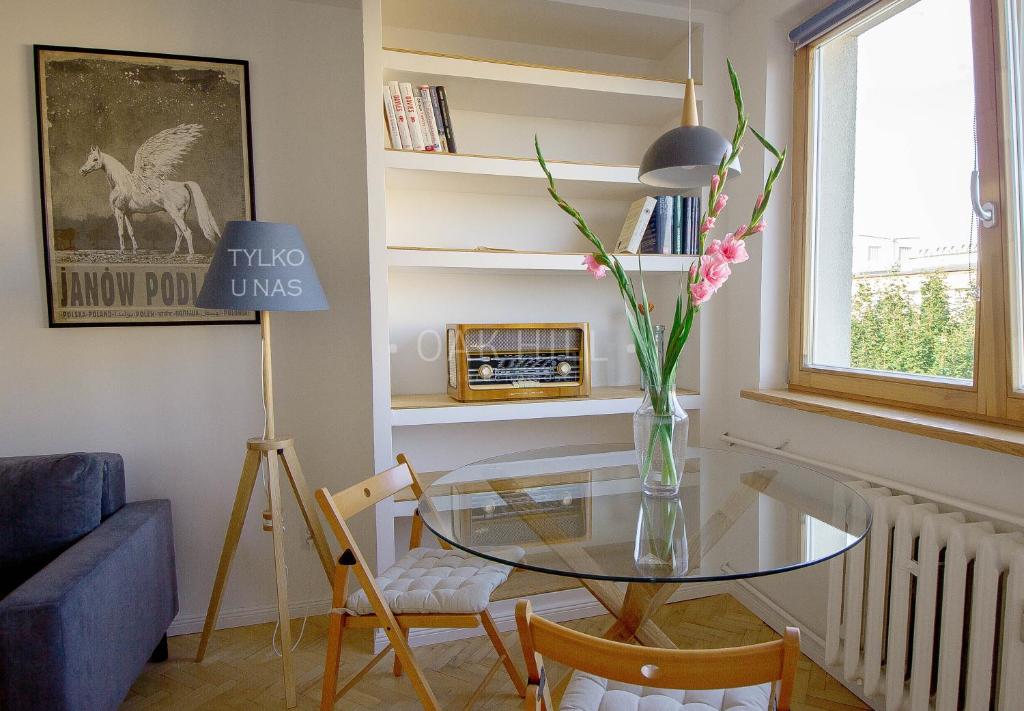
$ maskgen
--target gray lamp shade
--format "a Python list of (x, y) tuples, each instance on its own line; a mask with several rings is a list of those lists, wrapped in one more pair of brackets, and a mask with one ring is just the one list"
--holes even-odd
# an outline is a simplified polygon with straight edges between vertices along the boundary
[[(655, 187), (666, 188), (693, 188), (708, 185), (724, 155), (731, 150), (731, 144), (713, 129), (698, 125), (674, 127), (657, 139), (646, 151), (639, 169), (639, 182)], [(728, 172), (728, 177), (734, 177), (740, 173), (739, 161), (735, 160)]]
[(201, 308), (249, 311), (307, 311), (328, 309), (327, 301), (301, 234), (295, 225), (255, 221), (229, 221), (219, 242), (195, 304)]

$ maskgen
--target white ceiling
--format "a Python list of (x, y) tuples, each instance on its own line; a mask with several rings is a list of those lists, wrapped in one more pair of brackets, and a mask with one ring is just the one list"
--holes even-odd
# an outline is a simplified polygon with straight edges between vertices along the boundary
[(615, 4), (602, 1), (602, 7), (580, 13), (579, 0), (554, 1), (547, 0), (435, 0), (390, 0), (383, 5), (383, 24), (437, 32), (457, 32), (485, 38), (584, 50), (599, 46), (605, 53), (660, 60), (686, 37), (686, 22), (680, 19), (660, 18), (652, 22), (650, 17), (606, 8)]
[[(724, 14), (730, 12), (746, 0), (693, 0), (693, 8), (706, 11), (718, 12)], [(686, 8), (688, 4), (686, 0), (647, 0), (654, 4), (663, 5), (671, 7)]]

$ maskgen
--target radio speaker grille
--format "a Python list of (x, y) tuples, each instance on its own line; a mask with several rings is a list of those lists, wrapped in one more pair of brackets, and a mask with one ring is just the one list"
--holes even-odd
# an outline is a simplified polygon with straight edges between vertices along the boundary
[(467, 350), (478, 352), (515, 352), (534, 351), (539, 352), (548, 351), (579, 350), (584, 336), (580, 329), (541, 329), (526, 328), (522, 329), (482, 329), (468, 330), (465, 334), (465, 346)]

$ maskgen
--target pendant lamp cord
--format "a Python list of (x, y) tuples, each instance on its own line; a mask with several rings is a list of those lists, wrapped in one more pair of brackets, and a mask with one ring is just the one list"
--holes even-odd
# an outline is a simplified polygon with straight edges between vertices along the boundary
[(688, 33), (687, 37), (688, 47), (688, 53), (687, 78), (692, 79), (692, 0), (688, 0)]

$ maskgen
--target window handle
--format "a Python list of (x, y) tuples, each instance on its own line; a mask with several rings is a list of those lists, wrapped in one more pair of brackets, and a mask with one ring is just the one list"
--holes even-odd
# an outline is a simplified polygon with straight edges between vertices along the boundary
[(994, 227), (997, 221), (997, 209), (994, 203), (990, 202), (982, 203), (980, 195), (980, 176), (979, 171), (975, 170), (971, 173), (970, 195), (974, 212), (984, 228), (989, 228)]

